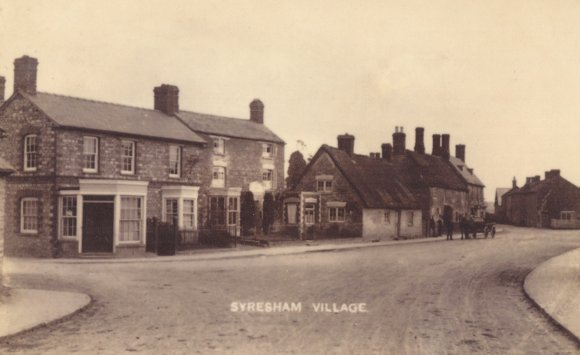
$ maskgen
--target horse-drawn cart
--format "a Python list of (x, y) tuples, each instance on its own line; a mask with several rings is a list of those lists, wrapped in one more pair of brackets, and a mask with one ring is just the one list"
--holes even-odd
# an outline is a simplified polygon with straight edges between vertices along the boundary
[(495, 236), (496, 230), (494, 222), (487, 221), (483, 218), (471, 218), (467, 223), (466, 233), (467, 235), (471, 234), (475, 240), (477, 237), (477, 233), (482, 233), (486, 239), (490, 234), (493, 239)]

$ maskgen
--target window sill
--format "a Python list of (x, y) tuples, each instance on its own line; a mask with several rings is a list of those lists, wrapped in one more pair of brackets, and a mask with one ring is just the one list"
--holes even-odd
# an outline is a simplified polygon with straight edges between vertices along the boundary
[(170, 173), (169, 178), (174, 179), (178, 179), (181, 177), (178, 175), (171, 175)]
[(26, 169), (27, 168), (23, 169), (23, 172), (26, 173), (30, 173), (37, 172), (37, 168), (30, 168)]
[(58, 241), (61, 242), (69, 243), (70, 242), (78, 242), (78, 241), (77, 237), (59, 237)]
[(21, 231), (19, 234), (20, 236), (25, 237), (38, 237), (39, 235), (37, 231), (35, 232), (31, 232)]
[(82, 172), (85, 173), (92, 174), (96, 174), (99, 172), (96, 170), (83, 169)]
[(115, 247), (120, 248), (136, 248), (144, 246), (144, 244), (139, 241), (133, 241), (131, 242), (119, 242), (119, 244)]
[(125, 171), (121, 171), (121, 175), (131, 176), (136, 174), (134, 173), (136, 172)]

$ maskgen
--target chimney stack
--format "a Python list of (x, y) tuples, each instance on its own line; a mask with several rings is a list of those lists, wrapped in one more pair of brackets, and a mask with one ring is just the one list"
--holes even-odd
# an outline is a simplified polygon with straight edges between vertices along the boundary
[(37, 77), (37, 73), (38, 59), (30, 57), (25, 55), (25, 56), (15, 59), (14, 64), (14, 92), (21, 90), (31, 95), (36, 95)]
[(0, 104), (2, 104), (5, 100), (5, 77), (1, 76), (0, 76)]
[(439, 134), (432, 134), (433, 140), (432, 155), (434, 156), (438, 156), (440, 155), (441, 147), (441, 135)]
[(545, 179), (557, 177), (561, 176), (560, 175), (560, 170), (558, 169), (553, 169), (549, 171), (546, 171), (545, 174)]
[(177, 86), (172, 85), (162, 84), (163, 85), (154, 88), (154, 109), (165, 113), (166, 114), (171, 116), (179, 112), (179, 90)]
[(262, 124), (264, 123), (264, 104), (259, 99), (255, 99), (249, 104), (250, 110), (250, 120), (257, 123)]
[(517, 188), (517, 181), (515, 176), (514, 175), (512, 182), (512, 188), (515, 189)]
[(441, 156), (447, 159), (450, 157), (450, 135), (448, 134), (442, 134), (441, 137)]
[(415, 132), (416, 130), (416, 139), (414, 149), (415, 152), (421, 154), (425, 154), (424, 135), (424, 128), (422, 127), (416, 127)]
[(344, 151), (349, 155), (352, 156), (354, 153), (354, 142), (355, 138), (354, 136), (347, 133), (343, 134), (345, 135), (341, 135), (337, 136), (338, 145), (338, 149)]
[(403, 127), (402, 126), (400, 127), (396, 126), (396, 130), (393, 134), (393, 154), (397, 155), (401, 155), (405, 153), (406, 147), (406, 135), (403, 131)]
[(465, 152), (466, 148), (465, 145), (461, 144), (457, 144), (455, 147), (455, 156), (463, 162), (465, 162)]
[(388, 143), (386, 143), (381, 145), (382, 155), (382, 159), (384, 159), (390, 162), (391, 161), (392, 153), (392, 145)]

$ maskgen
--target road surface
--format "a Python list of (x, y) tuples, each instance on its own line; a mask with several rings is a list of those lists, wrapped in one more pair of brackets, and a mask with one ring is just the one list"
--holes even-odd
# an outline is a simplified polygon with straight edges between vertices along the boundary
[[(8, 281), (11, 286), (85, 292), (96, 300), (88, 309), (63, 322), (0, 341), (0, 353), (38, 353), (49, 354), (84, 353), (117, 354), (126, 352), (180, 354), (236, 353), (243, 354), (325, 354), (329, 353), (394, 354), (576, 354), (580, 351), (575, 344), (546, 319), (524, 296), (521, 285), (527, 273), (543, 261), (580, 246), (580, 233), (508, 228), (494, 239), (442, 241), (368, 248), (348, 251), (209, 261), (186, 261), (162, 263), (70, 264), (40, 263), (28, 260), (10, 259)], [(350, 307), (358, 312), (314, 312), (313, 304), (328, 303), (327, 307)], [(270, 309), (279, 302), (302, 308), (283, 312), (267, 312), (263, 303), (259, 312), (259, 302), (270, 303)], [(254, 303), (252, 311), (241, 311), (241, 304)]]

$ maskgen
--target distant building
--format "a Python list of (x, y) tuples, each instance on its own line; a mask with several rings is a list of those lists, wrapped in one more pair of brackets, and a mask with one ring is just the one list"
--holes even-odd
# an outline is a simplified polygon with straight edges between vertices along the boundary
[(506, 221), (511, 224), (521, 226), (547, 228), (580, 228), (580, 189), (561, 176), (559, 170), (551, 170), (545, 172), (544, 180), (539, 176), (528, 177), (525, 184), (519, 188), (515, 186), (502, 196), (502, 205), (505, 211)]

